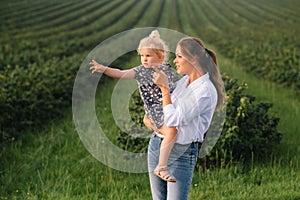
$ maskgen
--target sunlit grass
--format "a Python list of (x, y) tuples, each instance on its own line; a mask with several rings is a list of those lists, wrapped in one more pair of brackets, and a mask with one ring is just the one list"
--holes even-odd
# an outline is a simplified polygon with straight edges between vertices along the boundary
[[(9, 199), (13, 198), (20, 199), (128, 199), (145, 199), (144, 196), (150, 196), (148, 178), (148, 174), (132, 174), (120, 172), (110, 168), (104, 165), (90, 155), (83, 145), (75, 129), (72, 119), (71, 110), (67, 110), (65, 119), (58, 121), (53, 121), (44, 131), (36, 133), (25, 132), (18, 140), (1, 146), (1, 174), (0, 199)], [(117, 136), (118, 132), (108, 111), (105, 113), (108, 118), (103, 119), (101, 123), (105, 124), (104, 128), (106, 133), (111, 133), (113, 138)], [(114, 84), (106, 85), (104, 92), (99, 94), (100, 98), (110, 97), (112, 85)], [(100, 109), (107, 107), (110, 102), (106, 101), (102, 101), (96, 106)]]
[[(42, 131), (33, 133), (25, 131), (18, 140), (1, 146), (1, 160), (0, 175), (1, 179), (0, 194), (0, 199), (142, 199), (151, 199), (150, 187), (147, 173), (139, 174), (124, 173), (110, 168), (100, 162), (91, 155), (84, 146), (80, 139), (73, 122), (71, 109), (67, 109), (65, 118), (61, 120), (54, 120)], [(272, 111), (281, 118), (279, 128), (284, 133), (278, 156), (263, 164), (253, 162), (251, 166), (246, 167), (239, 163), (231, 164), (221, 169), (208, 169), (198, 168), (195, 173), (189, 199), (300, 199), (299, 176), (300, 169), (298, 155), (300, 151), (298, 146), (299, 138), (299, 125), (295, 122), (299, 121), (298, 108), (299, 102), (292, 92), (288, 90), (262, 80), (258, 80), (253, 76), (245, 73), (235, 64), (218, 55), (222, 65), (221, 70), (242, 82), (247, 81), (249, 88), (247, 92), (257, 97), (257, 101), (268, 101), (273, 103)], [(116, 144), (116, 138), (119, 134), (119, 130), (111, 113), (111, 103), (110, 98), (117, 80), (110, 80), (109, 83), (99, 86), (95, 106), (101, 127), (108, 138)]]
[[(44, 131), (36, 133), (25, 132), (19, 140), (1, 146), (1, 174), (0, 199), (142, 199), (151, 199), (150, 187), (147, 173), (139, 174), (134, 174), (117, 171), (106, 166), (90, 155), (80, 140), (73, 124), (71, 110), (66, 110), (66, 117), (62, 120), (52, 122)], [(296, 199), (300, 197), (298, 184), (300, 180), (298, 175), (300, 170), (298, 156), (291, 154), (286, 157), (287, 151), (283, 148), (282, 153), (269, 162), (264, 164), (254, 163), (250, 167), (246, 167), (241, 164), (232, 164), (222, 169), (206, 169), (200, 168), (195, 171), (190, 195), (190, 199)], [(110, 98), (114, 85), (114, 81), (102, 87), (96, 98), (103, 99), (96, 106), (100, 116), (105, 115), (100, 121), (106, 134), (110, 135), (111, 140), (114, 140), (118, 133), (118, 129), (114, 123), (113, 118), (110, 114)], [(284, 123), (280, 125), (284, 127)]]
[(195, 172), (191, 195), (191, 199), (300, 199), (299, 185), (297, 183), (300, 179), (298, 175), (299, 171), (299, 165), (298, 161), (287, 166), (278, 161), (262, 166), (258, 164), (254, 165), (252, 169), (245, 168), (239, 165), (230, 166), (229, 168), (214, 170), (201, 171)]

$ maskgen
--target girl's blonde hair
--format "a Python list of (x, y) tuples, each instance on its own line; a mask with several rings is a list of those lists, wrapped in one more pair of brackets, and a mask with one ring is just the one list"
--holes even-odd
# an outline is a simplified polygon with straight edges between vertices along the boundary
[(148, 37), (143, 38), (140, 42), (137, 50), (139, 54), (140, 52), (140, 50), (143, 49), (148, 48), (153, 50), (159, 57), (163, 56), (163, 61), (166, 62), (168, 61), (169, 57), (169, 49), (165, 42), (160, 38), (160, 35), (158, 31), (157, 30), (153, 30)]

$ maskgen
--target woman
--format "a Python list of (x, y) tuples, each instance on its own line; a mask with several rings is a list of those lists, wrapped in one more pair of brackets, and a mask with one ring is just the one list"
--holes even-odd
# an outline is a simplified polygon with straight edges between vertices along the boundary
[[(153, 199), (158, 200), (182, 200), (187, 199), (191, 184), (198, 153), (198, 143), (202, 143), (205, 133), (209, 128), (213, 115), (214, 111), (222, 106), (224, 97), (222, 81), (219, 70), (217, 66), (216, 56), (214, 52), (205, 48), (201, 40), (194, 38), (188, 37), (180, 40), (177, 45), (176, 52), (176, 57), (174, 61), (178, 73), (184, 75), (176, 84), (175, 89), (170, 96), (170, 90), (168, 86), (168, 78), (162, 71), (156, 70), (155, 76), (153, 82), (160, 87), (162, 92), (164, 119), (165, 123), (168, 127), (176, 127), (178, 131), (176, 141), (169, 158), (168, 168), (162, 168), (159, 173), (163, 176), (172, 173), (178, 180), (174, 183), (164, 181), (156, 176), (153, 172), (158, 162), (158, 156), (161, 143), (163, 136), (155, 131), (149, 142), (148, 155), (148, 165), (151, 189)], [(154, 130), (153, 123), (147, 118), (143, 120), (147, 127)]]

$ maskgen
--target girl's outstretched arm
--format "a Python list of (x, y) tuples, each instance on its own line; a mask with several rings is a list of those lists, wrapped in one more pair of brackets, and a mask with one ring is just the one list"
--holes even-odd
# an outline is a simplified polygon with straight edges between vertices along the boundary
[(93, 73), (97, 72), (102, 73), (113, 78), (126, 79), (131, 79), (135, 78), (135, 73), (133, 69), (123, 70), (122, 70), (115, 68), (111, 68), (98, 63), (94, 60), (93, 59), (90, 63), (91, 66), (90, 69), (92, 72)]

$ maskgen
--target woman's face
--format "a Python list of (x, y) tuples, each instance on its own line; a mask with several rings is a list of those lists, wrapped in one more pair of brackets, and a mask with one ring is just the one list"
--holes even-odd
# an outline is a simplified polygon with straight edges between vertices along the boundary
[(194, 68), (191, 62), (185, 57), (184, 56), (181, 52), (180, 49), (180, 47), (177, 47), (176, 52), (176, 57), (173, 62), (176, 66), (176, 71), (180, 74), (189, 74), (192, 70), (193, 72)]
[(157, 53), (155, 53), (152, 49), (146, 48), (144, 49), (140, 49), (139, 53), (140, 55), (142, 65), (146, 68), (160, 67), (158, 66), (161, 65), (163, 61), (162, 58), (159, 57)]

